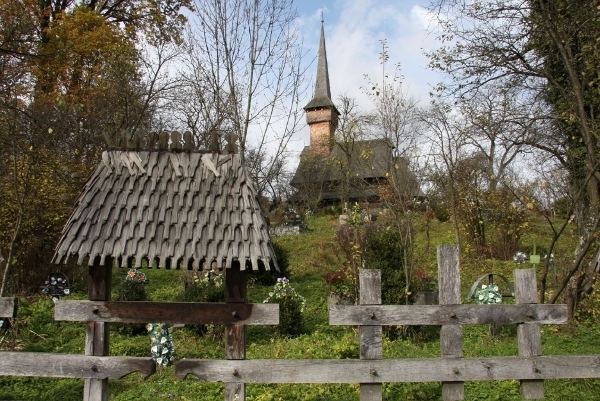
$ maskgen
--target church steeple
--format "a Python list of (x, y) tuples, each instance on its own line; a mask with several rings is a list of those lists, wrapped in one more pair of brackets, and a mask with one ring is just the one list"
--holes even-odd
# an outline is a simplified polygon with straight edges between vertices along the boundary
[(305, 110), (307, 110), (318, 107), (335, 107), (331, 99), (331, 94), (328, 67), (328, 63), (326, 49), (324, 29), (324, 22), (322, 19), (321, 24), (320, 43), (318, 55), (318, 60), (316, 80), (313, 99), (305, 106)]
[(331, 98), (331, 94), (325, 41), (324, 24), (322, 19), (316, 79), (314, 94), (312, 99), (305, 107), (307, 122), (310, 127), (311, 135), (311, 140), (310, 147), (313, 152), (326, 156), (330, 154), (334, 144), (334, 134), (337, 127), (339, 113)]

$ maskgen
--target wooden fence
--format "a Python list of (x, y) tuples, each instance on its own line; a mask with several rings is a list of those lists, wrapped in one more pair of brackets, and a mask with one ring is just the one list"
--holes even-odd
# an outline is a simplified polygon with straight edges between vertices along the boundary
[[(245, 355), (245, 325), (277, 325), (279, 321), (279, 304), (249, 304), (246, 297), (247, 273), (238, 269), (227, 269), (225, 276), (226, 303), (119, 302), (110, 302), (112, 266), (112, 261), (108, 260), (105, 264), (91, 266), (89, 273), (88, 300), (78, 301), (59, 301), (55, 303), (54, 319), (58, 321), (80, 321), (86, 323), (85, 355), (79, 355), (25, 352), (0, 352), (0, 376), (24, 376), (85, 379), (83, 401), (108, 401), (108, 379), (119, 379), (134, 372), (139, 372), (146, 376), (152, 375), (157, 367), (151, 357), (119, 357), (109, 356), (109, 323), (134, 323), (163, 322), (177, 324), (221, 324), (226, 326), (226, 357), (230, 359), (243, 359)], [(226, 385), (226, 399), (244, 400), (244, 383), (235, 382)], [(14, 317), (16, 309), (16, 298), (0, 298), (0, 317)]]
[[(360, 271), (360, 305), (329, 305), (329, 324), (359, 326), (360, 342), (360, 360), (217, 360), (184, 359), (176, 363), (176, 374), (182, 379), (191, 374), (201, 380), (234, 383), (337, 383), (360, 384), (360, 401), (382, 400), (381, 383), (416, 382), (441, 382), (443, 401), (464, 400), (464, 381), (505, 380), (518, 379), (524, 399), (543, 399), (543, 379), (600, 378), (600, 355), (584, 356), (542, 356), (540, 324), (559, 324), (567, 322), (567, 309), (565, 305), (537, 305), (537, 291), (534, 269), (515, 270), (516, 305), (461, 305), (459, 252), (456, 246), (438, 247), (439, 305), (381, 305), (381, 280), (379, 271), (365, 270)], [(441, 358), (382, 359), (382, 327), (386, 325), (441, 325)], [(517, 324), (519, 356), (480, 358), (464, 358), (462, 328), (466, 324), (489, 324)]]
[[(89, 301), (58, 301), (55, 306), (55, 320), (86, 322), (86, 355), (75, 355), (21, 352), (0, 352), (0, 375), (11, 376), (67, 377), (85, 379), (84, 401), (104, 401), (108, 399), (107, 379), (117, 379), (136, 371), (149, 376), (156, 370), (152, 358), (108, 357), (108, 325), (113, 322), (126, 323), (162, 322), (179, 323), (213, 323), (226, 325), (226, 360), (185, 359), (176, 363), (176, 373), (181, 379), (193, 374), (200, 380), (225, 382), (225, 400), (245, 400), (245, 383), (359, 383), (361, 401), (382, 400), (382, 383), (407, 382), (441, 382), (443, 401), (464, 399), (464, 381), (517, 379), (521, 381), (520, 388), (525, 399), (543, 399), (543, 379), (600, 378), (600, 355), (582, 356), (542, 356), (540, 324), (561, 324), (567, 321), (566, 305), (537, 305), (535, 270), (515, 270), (516, 305), (461, 305), (458, 248), (454, 246), (438, 247), (439, 305), (381, 305), (381, 279), (379, 270), (361, 270), (359, 305), (329, 305), (329, 324), (358, 326), (360, 338), (360, 360), (245, 360), (245, 326), (278, 324), (279, 309), (277, 304), (249, 304), (246, 297), (247, 277), (244, 271), (230, 270), (226, 272), (226, 303), (215, 303), (110, 302), (110, 263), (90, 268)], [(382, 325), (440, 325), (441, 354), (440, 358), (408, 359), (383, 359)], [(463, 358), (463, 324), (517, 324), (519, 357)], [(12, 298), (0, 298), (0, 317), (14, 317), (17, 301)]]

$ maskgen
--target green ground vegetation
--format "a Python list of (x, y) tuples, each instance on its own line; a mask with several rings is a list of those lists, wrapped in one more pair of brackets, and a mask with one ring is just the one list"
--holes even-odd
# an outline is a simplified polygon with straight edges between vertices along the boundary
[[(308, 220), (309, 229), (305, 234), (278, 238), (277, 242), (288, 251), (290, 282), (306, 300), (304, 332), (292, 338), (279, 335), (273, 327), (252, 327), (248, 328), (247, 355), (249, 359), (279, 358), (334, 359), (359, 358), (358, 334), (355, 328), (329, 326), (327, 318), (327, 303), (328, 289), (324, 280), (324, 273), (338, 269), (343, 260), (336, 241), (336, 219), (330, 216), (320, 216)], [(82, 354), (84, 347), (84, 324), (53, 321), (53, 303), (42, 296), (23, 300), (13, 330), (0, 336), (0, 348), (7, 350)], [(179, 380), (170, 366), (145, 379), (138, 374), (110, 382), (112, 401), (160, 401), (223, 400), (223, 384), (203, 383), (193, 378)], [(0, 400), (44, 401), (49, 400), (73, 401), (81, 399), (83, 382), (78, 380), (2, 377), (0, 381)], [(247, 401), (358, 401), (358, 385), (247, 385)], [(582, 319), (579, 323), (564, 327), (550, 326), (543, 327), (544, 354), (600, 354), (600, 327), (590, 319)], [(178, 328), (173, 331), (177, 358), (224, 358), (223, 328), (208, 326), (202, 336), (191, 328)], [(465, 328), (464, 348), (466, 356), (496, 356), (517, 354), (515, 329), (503, 328), (499, 337), (490, 337), (488, 326), (469, 326)], [(546, 401), (600, 400), (600, 380), (556, 380), (546, 382)], [(434, 357), (439, 355), (439, 341), (435, 335), (427, 340), (417, 340), (410, 336), (384, 340), (384, 358), (405, 358)], [(180, 299), (183, 288), (181, 271), (145, 270), (149, 279), (147, 293), (150, 300), (174, 301)], [(420, 265), (435, 275), (435, 251), (437, 244), (453, 242), (451, 224), (434, 221), (431, 225), (429, 247), (423, 234), (417, 234), (415, 254)], [(491, 400), (514, 401), (521, 399), (517, 382), (513, 381), (466, 383), (466, 401)], [(483, 260), (470, 256), (463, 258), (462, 277), (464, 295), (475, 278), (486, 272), (500, 273), (512, 278), (513, 261)], [(438, 383), (424, 384), (385, 384), (384, 400), (438, 400), (442, 394)], [(111, 332), (111, 355), (149, 356), (150, 341), (148, 335), (133, 335), (115, 327)], [(523, 239), (523, 246), (528, 249), (535, 244), (542, 245), (545, 226), (534, 222)], [(249, 287), (249, 297), (254, 302), (262, 302), (271, 288), (254, 282)], [(81, 287), (70, 298), (86, 298)], [(116, 283), (124, 276), (124, 271), (114, 270)], [(568, 248), (568, 244), (560, 244), (557, 253)], [(564, 241), (572, 241), (574, 237), (566, 236)]]

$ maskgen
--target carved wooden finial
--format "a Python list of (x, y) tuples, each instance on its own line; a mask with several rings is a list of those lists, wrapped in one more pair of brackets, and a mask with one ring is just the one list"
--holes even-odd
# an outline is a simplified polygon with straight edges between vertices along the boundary
[(158, 133), (154, 132), (150, 132), (146, 137), (146, 149), (149, 150), (153, 150), (157, 148), (159, 137)]
[(192, 133), (190, 131), (186, 131), (183, 135), (183, 140), (184, 144), (183, 146), (184, 150), (188, 151), (192, 151), (194, 148), (194, 141)]
[(211, 152), (216, 153), (220, 153), (220, 144), (219, 131), (216, 129), (211, 129), (209, 133), (209, 145), (208, 150)]
[(177, 131), (173, 131), (171, 134), (171, 149), (176, 150), (181, 150), (183, 146), (182, 138), (182, 134), (181, 133)]
[(159, 134), (159, 150), (168, 150), (169, 148), (169, 133), (165, 131), (164, 131)]
[(232, 154), (238, 153), (237, 139), (237, 135), (236, 135), (232, 133), (228, 133), (226, 136), (226, 149), (227, 153)]

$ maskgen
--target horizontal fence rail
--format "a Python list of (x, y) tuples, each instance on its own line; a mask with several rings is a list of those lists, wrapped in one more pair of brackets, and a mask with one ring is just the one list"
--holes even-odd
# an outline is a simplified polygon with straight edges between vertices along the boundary
[(0, 318), (11, 318), (15, 317), (18, 303), (17, 298), (9, 297), (2, 297), (0, 300)]
[(57, 301), (55, 307), (54, 319), (58, 321), (89, 321), (123, 323), (137, 323), (156, 322), (192, 324), (232, 324), (255, 325), (277, 325), (279, 321), (279, 304), (252, 304), (242, 303), (238, 304), (224, 303), (155, 302), (119, 302), (97, 301)]
[(547, 356), (531, 357), (447, 358), (371, 360), (207, 360), (184, 359), (176, 363), (176, 375), (181, 378), (191, 375), (201, 380), (213, 382), (273, 383), (308, 383), (313, 384), (336, 383), (434, 382), (509, 380), (518, 379), (531, 380), (587, 378), (600, 378), (600, 356)]
[(27, 376), (61, 378), (119, 379), (137, 371), (147, 377), (155, 373), (155, 363), (152, 358), (134, 357), (91, 356), (64, 354), (41, 353), (31, 352), (1, 352), (0, 357), (0, 376)]
[(367, 306), (357, 305), (329, 305), (329, 323), (335, 325), (414, 325), (483, 324), (512, 324), (529, 323), (552, 324), (565, 324), (568, 320), (567, 305), (544, 305), (530, 304), (508, 305), (483, 305), (459, 304), (457, 305), (371, 305)]

